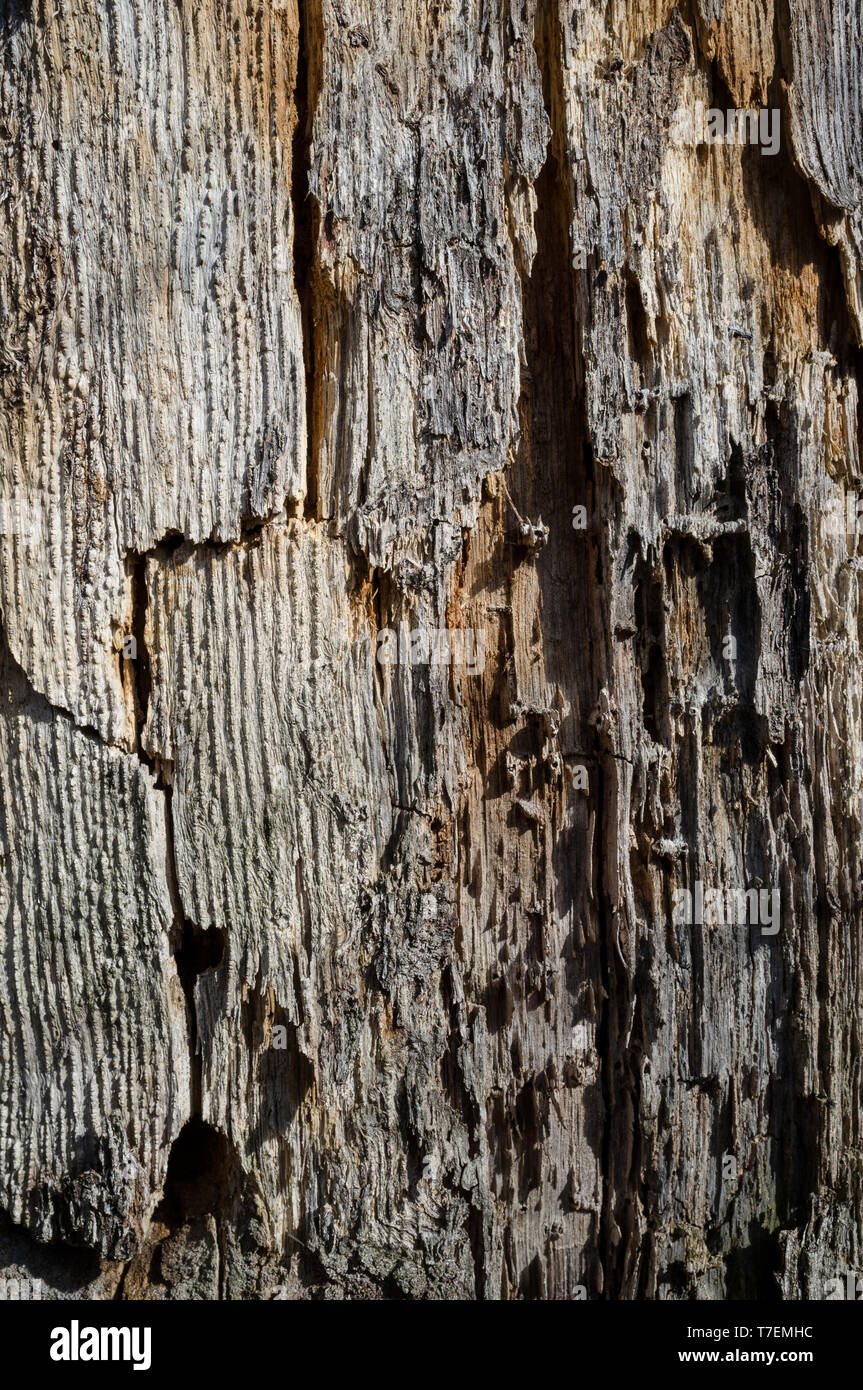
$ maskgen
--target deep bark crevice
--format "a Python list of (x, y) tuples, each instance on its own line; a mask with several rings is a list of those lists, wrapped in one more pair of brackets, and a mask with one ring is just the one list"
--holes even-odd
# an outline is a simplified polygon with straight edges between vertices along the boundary
[(181, 1226), (197, 1216), (222, 1213), (233, 1203), (240, 1184), (240, 1168), (234, 1149), (227, 1137), (197, 1116), (193, 1116), (182, 1129), (171, 1149), (161, 1208), (156, 1215), (173, 1226)]
[(163, 799), (166, 843), (165, 877), (173, 913), (171, 942), (178, 974), (186, 1001), (190, 1054), (190, 1110), (192, 1117), (200, 1117), (202, 1106), (202, 1071), (195, 991), (198, 976), (222, 965), (227, 945), (227, 934), (218, 927), (201, 928), (190, 920), (185, 910), (179, 881), (173, 799), (173, 767), (145, 750), (143, 740), (152, 688), (152, 670), (146, 639), (146, 628), (148, 601), (147, 561), (165, 562), (185, 544), (179, 534), (171, 534), (154, 551), (127, 556), (132, 588), (132, 634), (135, 644), (132, 660), (123, 664), (133, 666), (137, 756), (152, 774)]
[(139, 759), (152, 769), (151, 761), (143, 754), (143, 734), (146, 723), (152, 686), (150, 661), (145, 638), (147, 599), (146, 570), (148, 556), (132, 552), (126, 558), (126, 566), (131, 579), (132, 599), (131, 635), (134, 646), (130, 660), (125, 660), (125, 653), (121, 654), (121, 673), (125, 683), (127, 670), (132, 680), (132, 699), (134, 711), (136, 738), (136, 751)]
[[(573, 272), (572, 195), (564, 131), (566, 103), (562, 68), (563, 38), (555, 5), (540, 5), (534, 39), (551, 133), (545, 164), (536, 182), (536, 255), (522, 294), (526, 359), (520, 407), (522, 442), (503, 491), (517, 518), (543, 518), (542, 530), (509, 552), (513, 594), (518, 571), (528, 565), (536, 573), (536, 631), (539, 637), (547, 692), (566, 692), (566, 706), (547, 711), (520, 704), (509, 711), (528, 723), (509, 745), (517, 757), (534, 750), (538, 791), (557, 829), (551, 862), (537, 864), (537, 875), (547, 874), (556, 914), (571, 912), (577, 931), (588, 934), (568, 1007), (576, 1013), (578, 996), (593, 1000), (587, 1021), (596, 1023), (602, 1101), (590, 1105), (584, 1121), (590, 1144), (601, 1157), (602, 1212), (609, 1203), (609, 1152), (614, 1095), (609, 1079), (611, 1037), (610, 932), (602, 846), (591, 826), (591, 813), (604, 834), (613, 833), (606, 805), (603, 743), (594, 723), (609, 646), (604, 550), (602, 481), (597, 475), (590, 446), (583, 390), (584, 372), (580, 343), (582, 301)], [(577, 1277), (595, 1297), (606, 1280), (605, 1217), (597, 1213), (600, 1235), (593, 1261), (574, 1276), (536, 1259), (513, 1273), (521, 1297), (556, 1297), (557, 1280)], [(518, 1106), (522, 1117), (537, 1108), (536, 1125), (519, 1123), (519, 1171), (530, 1187), (541, 1181), (547, 1078), (533, 1077), (520, 1086)], [(580, 762), (588, 769), (589, 789), (586, 796), (569, 788), (570, 769)], [(559, 748), (565, 770), (562, 785), (556, 785), (543, 748)], [(524, 1007), (522, 984), (515, 973), (506, 984), (517, 1010)], [(586, 507), (589, 521), (586, 531), (575, 530), (571, 516), (576, 506)], [(541, 936), (535, 948), (538, 966), (550, 945)]]
[(306, 423), (306, 490), (303, 513), (307, 520), (318, 519), (320, 508), (318, 464), (322, 425), (322, 404), (319, 400), (319, 378), (318, 355), (321, 350), (321, 322), (317, 244), (319, 232), (319, 212), (311, 187), (313, 129), (318, 96), (321, 84), (324, 34), (321, 0), (298, 0), (299, 25), (297, 71), (294, 99), (296, 125), (294, 131), (292, 154), (292, 203), (294, 218), (293, 262), (296, 289), (300, 303), (305, 377)]

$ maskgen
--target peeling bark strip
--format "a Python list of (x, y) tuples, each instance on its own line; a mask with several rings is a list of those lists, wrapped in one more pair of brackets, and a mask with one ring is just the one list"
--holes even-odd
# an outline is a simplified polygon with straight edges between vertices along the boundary
[(858, 580), (863, 284), (863, 32), (852, 0), (614, 0), (385, 5), (368, 0), (18, 1), (0, 6), (0, 918), (0, 1279), (62, 1298), (824, 1298), (863, 1269), (861, 1134), (863, 698)]

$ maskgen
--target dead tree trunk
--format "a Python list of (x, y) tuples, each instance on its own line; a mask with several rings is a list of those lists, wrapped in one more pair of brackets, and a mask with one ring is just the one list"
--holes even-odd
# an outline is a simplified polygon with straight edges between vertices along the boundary
[(826, 1280), (862, 1265), (861, 1066), (863, 735), (859, 521), (863, 283), (863, 30), (856, 0), (470, 0), (417, 5), (349, 0), (5, 0), (0, 7), (0, 703), (3, 963), (0, 992), (0, 1270), (60, 1297), (743, 1298), (821, 1296)]

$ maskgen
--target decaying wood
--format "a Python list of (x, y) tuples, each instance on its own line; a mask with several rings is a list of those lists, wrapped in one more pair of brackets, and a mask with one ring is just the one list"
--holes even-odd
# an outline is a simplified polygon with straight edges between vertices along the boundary
[[(863, 228), (863, 33), (853, 1), (545, 0), (386, 5), (369, 1), (11, 0), (0, 9), (0, 708), (3, 964), (0, 980), (0, 1269), (61, 1297), (820, 1298), (827, 1280), (863, 1267), (861, 801), (863, 778), (858, 530)], [(778, 928), (684, 924), (674, 907), (695, 885), (779, 895)], [(676, 112), (705, 108), (777, 111), (780, 148), (673, 139)]]

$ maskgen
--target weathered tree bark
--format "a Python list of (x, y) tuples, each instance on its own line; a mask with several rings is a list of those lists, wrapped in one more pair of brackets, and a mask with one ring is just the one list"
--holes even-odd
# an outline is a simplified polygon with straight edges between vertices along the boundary
[[(863, 311), (863, 23), (857, 0), (447, 0), (420, 4), (367, 0), (6, 0), (0, 7), (0, 702), (3, 964), (0, 989), (0, 1273), (65, 1298), (742, 1298), (822, 1296), (825, 1280), (863, 1267), (863, 1141), (861, 1137), (863, 681), (858, 539)], [(710, 107), (781, 112), (780, 149), (672, 138), (677, 112)], [(675, 906), (698, 886), (778, 893), (779, 920), (726, 926), (682, 922)]]

